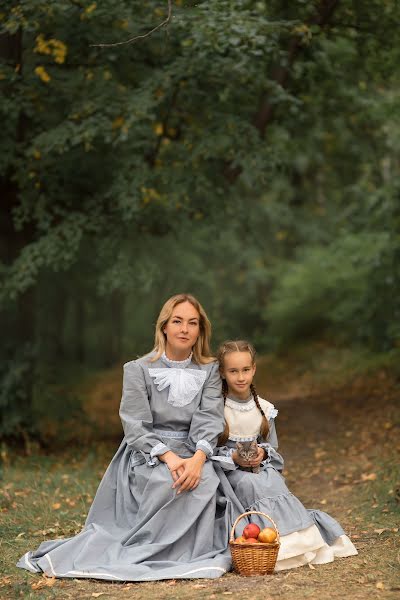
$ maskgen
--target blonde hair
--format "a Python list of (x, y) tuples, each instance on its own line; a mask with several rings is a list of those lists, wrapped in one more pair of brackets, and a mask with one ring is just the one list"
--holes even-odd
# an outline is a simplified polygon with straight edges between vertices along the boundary
[[(250, 354), (252, 365), (255, 365), (256, 352), (254, 347), (248, 342), (244, 340), (239, 340), (235, 341), (226, 341), (222, 343), (217, 352), (217, 358), (221, 372), (224, 368), (224, 360), (226, 355), (235, 352), (247, 352)], [(262, 415), (262, 421), (260, 429), (260, 437), (266, 441), (269, 433), (269, 428), (268, 421), (262, 408), (261, 407), (254, 384), (252, 382), (250, 389), (257, 407)], [(225, 419), (225, 426), (223, 431), (218, 440), (218, 445), (225, 445), (229, 437), (229, 425)], [(228, 386), (226, 379), (222, 378), (222, 392), (225, 403), (228, 393)]]
[(192, 349), (194, 361), (199, 364), (207, 364), (216, 360), (211, 354), (210, 348), (211, 328), (211, 324), (204, 309), (198, 300), (193, 296), (189, 294), (177, 294), (168, 299), (162, 307), (157, 320), (155, 330), (155, 338), (154, 347), (155, 355), (150, 362), (154, 362), (164, 353), (166, 346), (166, 336), (163, 330), (170, 318), (176, 306), (184, 302), (188, 302), (196, 309), (199, 314), (199, 327), (200, 331), (196, 342)]

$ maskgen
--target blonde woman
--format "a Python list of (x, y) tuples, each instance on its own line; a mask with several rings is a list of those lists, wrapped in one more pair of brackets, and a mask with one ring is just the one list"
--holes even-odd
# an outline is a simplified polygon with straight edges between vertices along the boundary
[(216, 578), (230, 568), (230, 558), (227, 550), (231, 505), (224, 498), (218, 505), (216, 492), (219, 482), (210, 459), (224, 426), (223, 402), (218, 364), (210, 354), (209, 343), (211, 328), (206, 313), (198, 301), (191, 295), (182, 294), (171, 297), (162, 307), (156, 326), (154, 350), (147, 355), (124, 365), (123, 391), (120, 414), (125, 435), (120, 447), (103, 477), (83, 530), (73, 538), (44, 542), (34, 553), (28, 552), (17, 565), (33, 572), (45, 572), (48, 576), (132, 581), (143, 581), (173, 578)]

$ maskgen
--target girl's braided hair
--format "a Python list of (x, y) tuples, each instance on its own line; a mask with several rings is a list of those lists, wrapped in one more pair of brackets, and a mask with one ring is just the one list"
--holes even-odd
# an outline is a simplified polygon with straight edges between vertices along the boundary
[[(253, 366), (255, 363), (256, 351), (250, 343), (244, 340), (240, 340), (236, 341), (226, 341), (218, 348), (217, 357), (221, 372), (224, 368), (224, 360), (226, 355), (235, 352), (249, 352)], [(259, 401), (255, 386), (251, 384), (250, 389), (256, 405), (262, 416), (262, 422), (260, 430), (260, 436), (266, 441), (269, 431), (268, 421), (262, 408)], [(218, 445), (225, 445), (229, 437), (229, 425), (225, 419), (225, 426), (223, 431), (218, 440)], [(228, 386), (225, 378), (222, 381), (222, 392), (225, 405), (228, 392)]]

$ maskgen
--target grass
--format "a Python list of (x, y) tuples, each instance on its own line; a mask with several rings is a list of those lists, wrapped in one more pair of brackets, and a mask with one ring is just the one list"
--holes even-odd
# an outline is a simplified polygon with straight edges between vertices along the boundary
[[(274, 359), (268, 358), (259, 362), (259, 384), (261, 392), (277, 405), (280, 412), (277, 423), (282, 453), (286, 460), (286, 477), (290, 488), (308, 507), (323, 509), (339, 520), (358, 548), (359, 555), (314, 568), (304, 567), (266, 577), (246, 578), (230, 573), (217, 580), (170, 581), (151, 583), (113, 583), (90, 580), (59, 580), (47, 579), (16, 568), (15, 563), (20, 556), (45, 540), (73, 535), (81, 529), (102, 474), (119, 443), (92, 443), (86, 446), (70, 446), (67, 450), (48, 456), (37, 451), (29, 456), (4, 451), (4, 483), (0, 497), (1, 556), (0, 598), (64, 599), (79, 598), (165, 600), (186, 598), (220, 600), (232, 597), (244, 600), (309, 599), (327, 600), (333, 597), (343, 597), (361, 600), (376, 598), (397, 598), (400, 590), (399, 515), (400, 498), (399, 455), (400, 450), (399, 433), (400, 424), (399, 389), (396, 379), (380, 364), (378, 370), (350, 371), (350, 375), (337, 377), (337, 360), (332, 368), (330, 378), (327, 355), (319, 357), (324, 360), (324, 379), (312, 378), (311, 356), (301, 363), (298, 356), (279, 359), (282, 371), (270, 369)], [(318, 381), (318, 385), (307, 385), (308, 381)]]

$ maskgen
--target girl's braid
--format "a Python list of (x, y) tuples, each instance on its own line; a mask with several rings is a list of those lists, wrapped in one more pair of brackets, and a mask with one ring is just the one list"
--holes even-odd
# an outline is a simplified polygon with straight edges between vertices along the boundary
[(256, 405), (260, 412), (262, 416), (262, 422), (260, 430), (260, 436), (265, 440), (267, 439), (269, 432), (269, 428), (268, 421), (264, 412), (262, 408), (261, 407), (255, 387), (253, 383), (250, 385), (250, 389), (254, 399)]
[[(224, 446), (226, 443), (229, 437), (229, 426), (225, 418), (225, 424), (224, 429), (220, 436), (219, 435), (218, 442), (217, 441), (218, 446)], [(222, 393), (223, 397), (224, 405), (227, 397), (228, 391), (228, 387), (227, 383), (225, 379), (223, 379), (222, 382)]]

